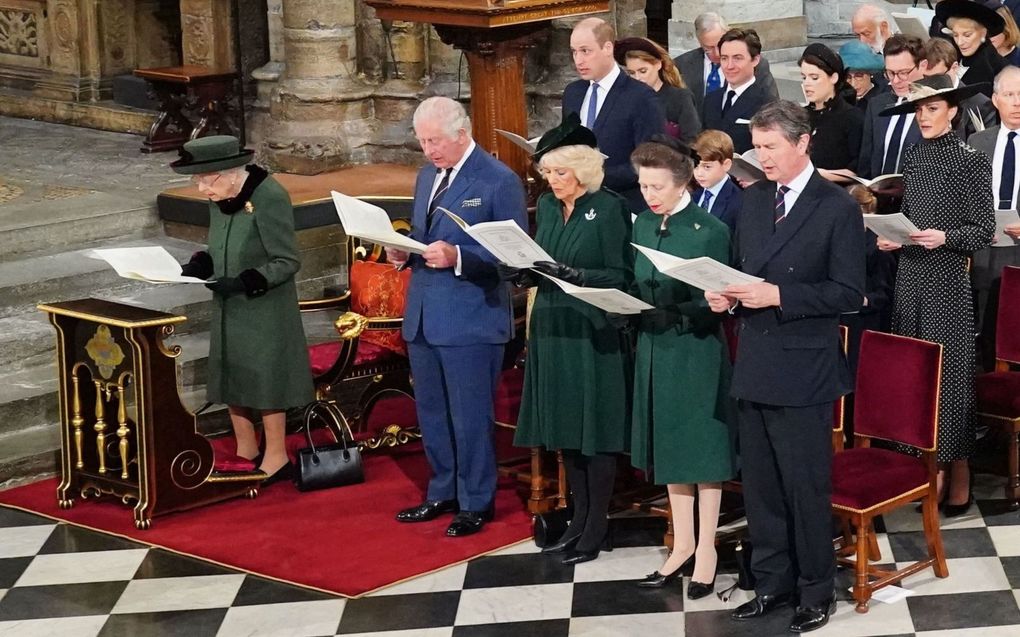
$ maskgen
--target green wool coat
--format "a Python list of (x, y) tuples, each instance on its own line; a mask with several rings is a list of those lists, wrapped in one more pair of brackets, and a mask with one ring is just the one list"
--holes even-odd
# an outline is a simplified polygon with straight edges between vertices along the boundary
[[(629, 388), (630, 372), (618, 330), (607, 322), (604, 311), (568, 295), (551, 282), (542, 279), (532, 308), (522, 401), (515, 441), (517, 446), (543, 446), (549, 449), (579, 450), (586, 455), (625, 451), (629, 441)], [(588, 287), (628, 289), (631, 278), (632, 249), (629, 245), (629, 214), (625, 200), (612, 192), (602, 190), (580, 196), (569, 219), (564, 224), (561, 204), (550, 192), (540, 197), (537, 208), (535, 239), (555, 260), (583, 271)]]
[(224, 214), (215, 202), (210, 202), (209, 253), (215, 266), (211, 279), (238, 277), (243, 270), (256, 269), (268, 281), (268, 292), (252, 299), (242, 292), (225, 297), (214, 295), (210, 334), (209, 375), (207, 387), (207, 401), (264, 410), (276, 410), (305, 405), (313, 400), (314, 393), (304, 334), (297, 301), (295, 275), (300, 267), (294, 227), (293, 209), (288, 194), (270, 175), (256, 187), (249, 198), (250, 206), (232, 214)]
[[(639, 328), (635, 364), (631, 452), (633, 465), (649, 473), (657, 484), (674, 484), (724, 481), (734, 476), (733, 430), (728, 391), (729, 361), (721, 330), (720, 316), (709, 310), (702, 291), (659, 272), (643, 254), (636, 254), (634, 268), (634, 295), (657, 308), (675, 304), (687, 319), (684, 324), (653, 331), (649, 328)], [(707, 256), (724, 263), (729, 263), (729, 231), (725, 224), (692, 202), (667, 220), (668, 236), (660, 236), (657, 232), (663, 217), (646, 210), (637, 217), (633, 230), (634, 243), (684, 258)]]

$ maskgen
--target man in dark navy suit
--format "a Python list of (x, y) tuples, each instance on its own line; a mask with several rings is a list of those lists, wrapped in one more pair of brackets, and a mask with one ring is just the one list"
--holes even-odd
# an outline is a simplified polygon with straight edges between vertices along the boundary
[(426, 454), (433, 472), (423, 503), (400, 511), (396, 518), (403, 522), (426, 522), (448, 512), (458, 512), (445, 534), (460, 537), (479, 531), (492, 517), (496, 482), (496, 466), (493, 442), (493, 400), (506, 344), (511, 336), (511, 314), (508, 286), (500, 280), (494, 258), (440, 209), (448, 209), (470, 224), (510, 219), (527, 230), (525, 193), (519, 177), (471, 140), (469, 119), (460, 104), (446, 97), (431, 97), (418, 106), (413, 118), (415, 133), (430, 164), (420, 170), (415, 187), (412, 237), (428, 246), (421, 256), (387, 248), (389, 260), (412, 268), (402, 331), (407, 345), (414, 381), (417, 414)]
[(908, 93), (910, 84), (919, 80), (923, 77), (925, 55), (924, 44), (917, 38), (897, 34), (892, 36), (885, 42), (884, 49), (885, 75), (890, 84), (891, 92), (881, 93), (869, 99), (865, 115), (858, 169), (858, 173), (865, 178), (873, 178), (885, 174), (899, 174), (903, 158), (907, 150), (922, 138), (913, 114), (883, 117), (879, 115), (882, 111), (903, 99)]
[(637, 213), (647, 208), (638, 186), (637, 176), (630, 162), (630, 155), (637, 146), (652, 136), (665, 131), (665, 117), (654, 91), (646, 85), (622, 72), (615, 60), (613, 52), (616, 31), (607, 23), (599, 18), (587, 18), (577, 23), (573, 30), (570, 41), (571, 53), (580, 79), (569, 84), (564, 91), (562, 101), (562, 115), (564, 120), (569, 113), (578, 113), (583, 125), (594, 132), (600, 150), (607, 158), (604, 165), (605, 177), (603, 185), (625, 197), (632, 212)]
[(775, 100), (764, 84), (756, 80), (755, 71), (761, 60), (762, 44), (754, 29), (730, 29), (720, 38), (719, 49), (720, 63), (726, 83), (721, 88), (706, 95), (703, 106), (702, 117), (703, 128), (723, 131), (731, 137), (736, 153), (742, 154), (751, 148), (751, 135), (748, 125), (749, 120), (763, 105)]
[(862, 306), (865, 275), (864, 229), (856, 202), (843, 189), (819, 176), (809, 158), (811, 127), (805, 108), (783, 99), (764, 107), (751, 120), (752, 139), (767, 179), (747, 188), (734, 239), (735, 261), (742, 271), (765, 281), (734, 286), (704, 294), (714, 312), (733, 312), (738, 318), (738, 346), (730, 394), (738, 399), (738, 421), (744, 498), (753, 550), (751, 568), (756, 578), (756, 598), (733, 610), (732, 619), (744, 621), (760, 617), (800, 596), (789, 627), (792, 632), (806, 632), (824, 626), (835, 607), (831, 516), (832, 402), (851, 390), (851, 378), (839, 341), (839, 315)]

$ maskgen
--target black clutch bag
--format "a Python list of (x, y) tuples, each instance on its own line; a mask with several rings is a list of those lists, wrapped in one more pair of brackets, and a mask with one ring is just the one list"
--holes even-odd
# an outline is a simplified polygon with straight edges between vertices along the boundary
[[(356, 484), (365, 481), (360, 450), (353, 440), (352, 435), (344, 417), (335, 406), (323, 401), (317, 401), (306, 408), (304, 416), (304, 425), (309, 447), (298, 450), (296, 485), (300, 492)], [(324, 420), (323, 411), (335, 425), (336, 439), (340, 442), (333, 444), (315, 446), (311, 434), (312, 420), (317, 417)]]

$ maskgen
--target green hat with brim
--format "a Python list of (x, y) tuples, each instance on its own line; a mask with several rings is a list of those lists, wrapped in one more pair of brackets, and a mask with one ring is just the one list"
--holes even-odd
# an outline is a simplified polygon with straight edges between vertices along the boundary
[(581, 125), (580, 117), (576, 112), (570, 112), (561, 124), (545, 133), (540, 139), (532, 156), (533, 162), (538, 163), (543, 156), (550, 151), (564, 146), (581, 145), (597, 148), (597, 140), (595, 134), (589, 129)]
[(251, 161), (255, 151), (241, 148), (238, 138), (228, 135), (202, 137), (188, 142), (179, 150), (180, 158), (169, 165), (177, 173), (190, 175), (216, 172), (246, 165)]

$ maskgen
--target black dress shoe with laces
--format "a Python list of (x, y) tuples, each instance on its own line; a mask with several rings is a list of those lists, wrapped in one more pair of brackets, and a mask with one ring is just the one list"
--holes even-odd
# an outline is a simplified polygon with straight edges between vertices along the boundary
[(446, 500), (442, 501), (426, 501), (417, 506), (408, 508), (401, 511), (396, 515), (396, 519), (401, 522), (406, 522), (410, 523), (430, 521), (445, 513), (452, 513), (458, 511), (458, 505), (456, 500)]
[(818, 607), (804, 606), (798, 606), (789, 628), (791, 632), (798, 633), (809, 632), (820, 628), (826, 625), (831, 614), (835, 612), (836, 608), (836, 598), (832, 598)]
[(753, 599), (737, 607), (731, 614), (731, 618), (738, 621), (743, 621), (765, 616), (766, 615), (777, 608), (784, 606), (790, 603), (792, 596), (789, 592), (778, 595), (758, 595)]
[(463, 511), (459, 512), (446, 530), (446, 535), (452, 537), (460, 537), (474, 534), (480, 531), (484, 527), (485, 523), (493, 519), (493, 511), (491, 508), (484, 511)]

